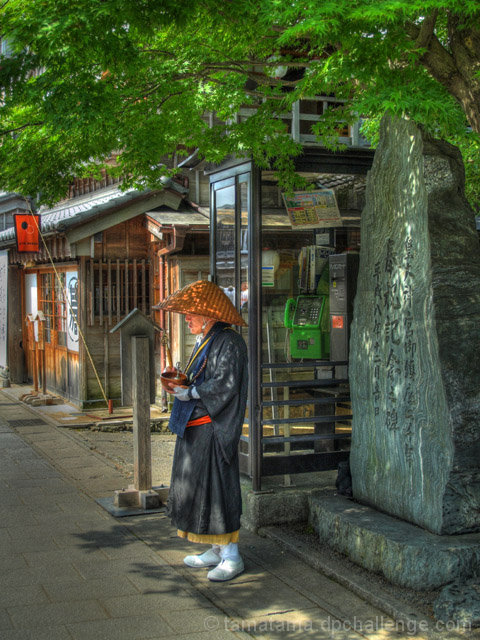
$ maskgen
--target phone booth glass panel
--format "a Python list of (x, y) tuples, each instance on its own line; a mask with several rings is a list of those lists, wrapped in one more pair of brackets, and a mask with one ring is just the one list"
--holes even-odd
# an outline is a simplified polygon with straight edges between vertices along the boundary
[(240, 449), (240, 470), (251, 477), (253, 490), (260, 490), (264, 484), (291, 484), (291, 474), (304, 474), (337, 468), (339, 462), (348, 458), (351, 419), (348, 386), (348, 373), (342, 378), (339, 373), (347, 372), (348, 361), (335, 362), (330, 359), (331, 326), (329, 262), (330, 256), (342, 251), (341, 233), (332, 228), (299, 228), (292, 225), (277, 182), (272, 177), (272, 172), (262, 172), (251, 163), (242, 163), (214, 171), (210, 174), (211, 192), (211, 277), (227, 294), (248, 323), (248, 329), (241, 330), (249, 348), (249, 396), (247, 413)]

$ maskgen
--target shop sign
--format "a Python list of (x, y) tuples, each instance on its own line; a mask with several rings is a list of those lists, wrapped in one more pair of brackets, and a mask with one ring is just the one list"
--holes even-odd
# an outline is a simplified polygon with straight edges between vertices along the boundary
[(342, 221), (336, 199), (335, 193), (333, 189), (320, 189), (322, 190), (295, 192), (289, 195), (282, 194), (292, 227), (305, 229), (312, 228), (335, 226), (342, 226)]
[(40, 216), (35, 214), (15, 214), (14, 216), (17, 245), (17, 252), (39, 252), (39, 242)]
[(79, 351), (79, 345), (78, 312), (78, 275), (76, 271), (70, 271), (66, 273), (66, 291), (68, 300), (67, 309), (67, 348), (72, 351)]

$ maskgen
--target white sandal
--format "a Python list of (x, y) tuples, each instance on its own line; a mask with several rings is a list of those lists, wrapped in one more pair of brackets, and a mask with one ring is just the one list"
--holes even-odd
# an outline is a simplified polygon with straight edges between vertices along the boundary
[(201, 554), (193, 555), (189, 555), (185, 557), (183, 561), (187, 566), (195, 568), (200, 568), (205, 567), (214, 566), (218, 565), (221, 561), (220, 555), (216, 553), (213, 549), (210, 549)]
[(208, 572), (207, 576), (210, 581), (228, 581), (244, 571), (244, 564), (241, 558), (237, 561), (228, 558), (221, 561), (221, 563), (212, 570)]

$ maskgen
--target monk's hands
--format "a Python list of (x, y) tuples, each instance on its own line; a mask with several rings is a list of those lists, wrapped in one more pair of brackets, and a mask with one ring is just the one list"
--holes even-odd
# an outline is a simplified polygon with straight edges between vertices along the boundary
[(182, 386), (174, 386), (172, 392), (175, 397), (182, 401), (187, 401), (193, 399), (199, 399), (200, 396), (195, 386), (186, 387)]
[(181, 401), (188, 401), (191, 399), (188, 394), (189, 387), (179, 386), (174, 386), (172, 392), (175, 397), (176, 398)]

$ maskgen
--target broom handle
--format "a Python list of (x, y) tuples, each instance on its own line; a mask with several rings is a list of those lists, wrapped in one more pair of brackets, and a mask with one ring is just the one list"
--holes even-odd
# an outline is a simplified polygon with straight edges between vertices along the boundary
[(168, 340), (168, 337), (164, 331), (164, 333), (162, 337), (162, 343), (165, 349), (166, 358), (167, 362), (167, 366), (172, 369), (173, 369), (173, 362)]

